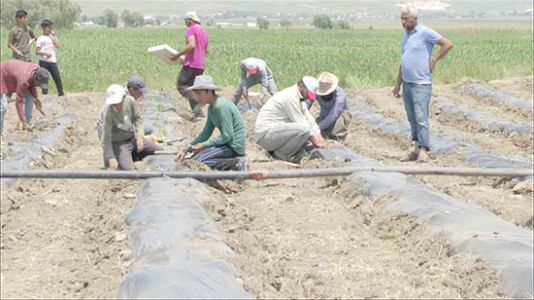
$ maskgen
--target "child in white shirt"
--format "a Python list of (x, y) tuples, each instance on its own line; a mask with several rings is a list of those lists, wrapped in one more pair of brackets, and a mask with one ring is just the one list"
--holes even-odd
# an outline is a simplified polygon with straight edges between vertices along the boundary
[(43, 33), (37, 40), (36, 45), (36, 52), (39, 56), (39, 65), (44, 68), (48, 70), (52, 77), (55, 83), (58, 92), (58, 96), (64, 96), (64, 92), (61, 78), (57, 64), (56, 53), (56, 49), (60, 47), (60, 43), (53, 29), (53, 22), (46, 19), (42, 21), (41, 26)]

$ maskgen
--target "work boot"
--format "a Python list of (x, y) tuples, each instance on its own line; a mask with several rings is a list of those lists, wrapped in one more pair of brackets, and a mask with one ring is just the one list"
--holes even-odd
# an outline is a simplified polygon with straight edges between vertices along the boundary
[(248, 170), (248, 166), (247, 166), (245, 157), (239, 157), (238, 156), (237, 161), (233, 169), (233, 170), (240, 171), (244, 171)]
[(425, 163), (429, 161), (429, 156), (426, 150), (425, 149), (421, 149), (418, 156), (417, 157), (416, 162), (419, 163)]

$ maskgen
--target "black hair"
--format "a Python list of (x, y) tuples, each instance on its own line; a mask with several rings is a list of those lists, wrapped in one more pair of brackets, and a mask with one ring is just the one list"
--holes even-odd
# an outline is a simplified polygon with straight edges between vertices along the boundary
[(218, 93), (215, 92), (217, 91), (210, 89), (201, 89), (199, 90), (207, 92), (211, 91), (215, 98), (218, 98), (219, 97)]
[(54, 23), (50, 20), (46, 19), (42, 21), (41, 24), (41, 28), (45, 28), (53, 26)]
[(28, 15), (28, 13), (24, 10), (17, 10), (15, 16), (16, 14), (16, 17), (17, 19)]

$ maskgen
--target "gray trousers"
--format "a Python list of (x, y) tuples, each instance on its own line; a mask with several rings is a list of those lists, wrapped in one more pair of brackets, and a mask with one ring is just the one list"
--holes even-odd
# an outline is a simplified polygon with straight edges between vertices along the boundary
[[(34, 105), (33, 101), (33, 97), (27, 88), (24, 92), (24, 108), (25, 118), (29, 124), (32, 118), (33, 106)], [(8, 101), (11, 96), (11, 93), (7, 94), (1, 94), (0, 103), (0, 134), (4, 133), (3, 132), (3, 126), (5, 114), (7, 110), (8, 105)]]
[(291, 123), (284, 123), (272, 127), (266, 132), (264, 136), (257, 141), (256, 143), (268, 151), (272, 152), (281, 159), (288, 161), (292, 161), (292, 157), (300, 151), (308, 140), (311, 133), (309, 124)]
[[(259, 76), (251, 75), (246, 77), (245, 81), (241, 83), (238, 89), (234, 95), (234, 104), (238, 104), (242, 96), (245, 87), (248, 89), (253, 86), (261, 83), (261, 79)], [(278, 92), (278, 90), (271, 71), (268, 67), (267, 69), (267, 86), (262, 86), (263, 92), (263, 96), (268, 94), (273, 95)]]
[(348, 131), (350, 123), (352, 119), (352, 115), (346, 109), (338, 118), (333, 126), (329, 128), (321, 130), (321, 133), (324, 138), (340, 141), (344, 141), (348, 135)]
[[(113, 152), (117, 161), (119, 165), (119, 169), (126, 170), (134, 170), (134, 161), (138, 161), (143, 159), (147, 156), (152, 155), (160, 148), (148, 139), (144, 138), (144, 147), (142, 151), (138, 151), (135, 138), (129, 140), (112, 142)], [(109, 167), (109, 160), (104, 162), (105, 167)]]

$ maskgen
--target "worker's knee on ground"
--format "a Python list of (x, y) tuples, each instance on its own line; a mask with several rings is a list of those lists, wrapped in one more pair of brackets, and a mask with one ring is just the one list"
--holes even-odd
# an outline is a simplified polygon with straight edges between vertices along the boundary
[(304, 141), (303, 143), (309, 139), (310, 137), (311, 139), (312, 134), (311, 130), (309, 128), (301, 132), (298, 136), (298, 137), (303, 139)]
[(122, 170), (126, 171), (130, 171), (134, 170), (134, 165), (133, 163), (130, 165), (125, 165), (127, 166), (119, 165), (119, 169)]
[(133, 158), (131, 159), (120, 157), (118, 160), (119, 167), (117, 167), (121, 170), (129, 171), (134, 170), (134, 166), (135, 167)]

